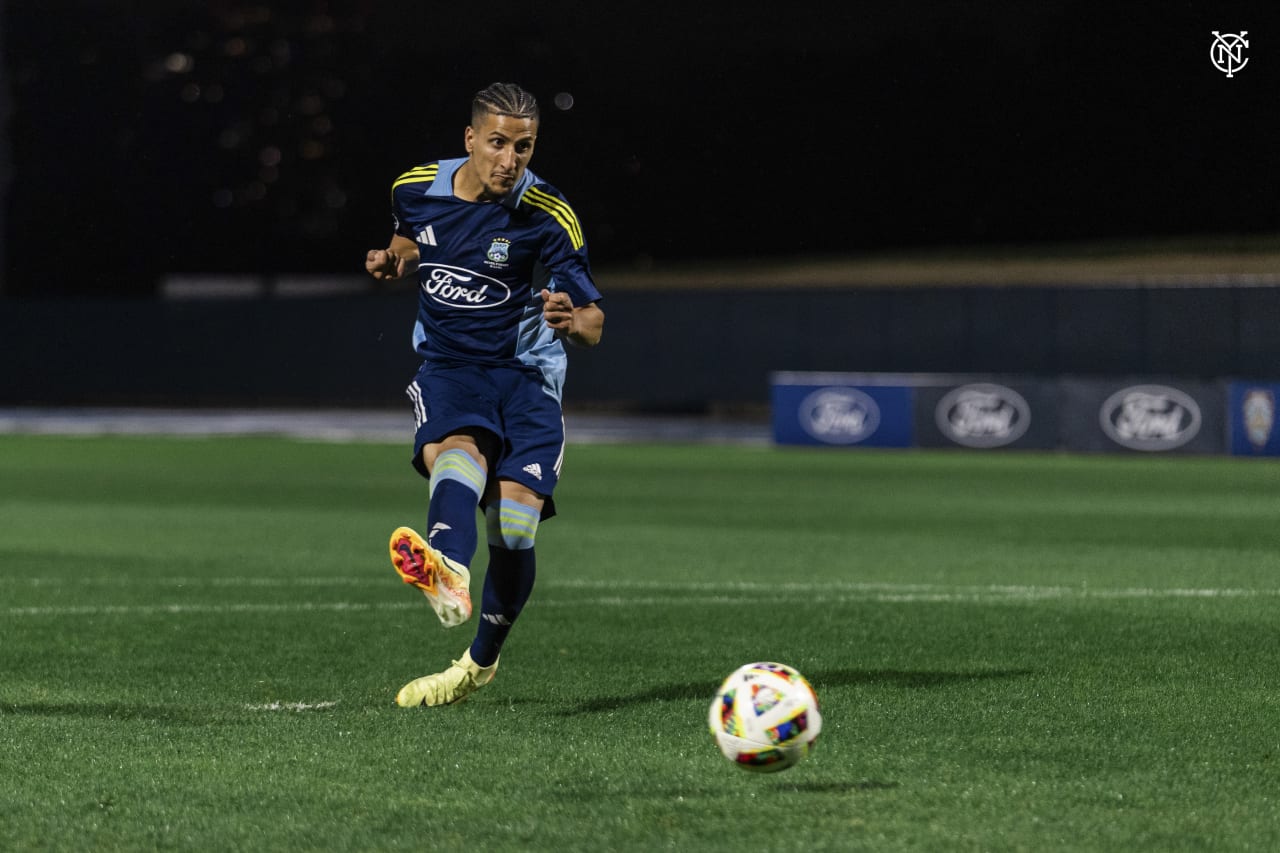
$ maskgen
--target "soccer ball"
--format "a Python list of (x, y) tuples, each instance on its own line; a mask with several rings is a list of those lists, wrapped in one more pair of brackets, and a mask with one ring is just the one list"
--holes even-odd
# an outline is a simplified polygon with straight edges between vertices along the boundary
[(793, 766), (809, 755), (820, 733), (822, 720), (816, 695), (808, 681), (793, 667), (773, 662), (755, 662), (741, 667), (726, 678), (716, 694), (709, 711), (710, 730), (724, 756), (741, 768), (757, 772), (776, 772)]

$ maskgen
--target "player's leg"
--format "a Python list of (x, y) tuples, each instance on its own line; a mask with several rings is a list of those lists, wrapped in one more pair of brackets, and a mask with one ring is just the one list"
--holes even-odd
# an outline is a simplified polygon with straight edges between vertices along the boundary
[(430, 473), (430, 484), (427, 541), (437, 550), (456, 562), (470, 566), (476, 551), (478, 537), (476, 522), (477, 507), (486, 488), (489, 459), (496, 455), (496, 438), (485, 430), (468, 429), (448, 436), (442, 441), (425, 445), (422, 450), (423, 461)]
[(490, 558), (483, 589), (481, 613), (475, 638), (466, 652), (443, 671), (417, 679), (401, 688), (396, 702), (403, 707), (444, 705), (460, 701), (491, 681), (496, 673), (502, 645), (532, 591), (536, 567), (533, 544), (544, 499), (520, 484), (503, 481), (497, 488), (491, 487), (486, 502), (486, 517)]
[(536, 577), (535, 539), (544, 504), (544, 498), (523, 484), (502, 479), (498, 485), (496, 500), (488, 500), (485, 514), (489, 554), (489, 561), (482, 593), (481, 614), (475, 638), (469, 650), (471, 659), (481, 666), (495, 666), (503, 644), (531, 594)]
[(493, 679), (498, 665), (500, 652), (513, 625), (530, 597), (536, 574), (535, 540), (539, 521), (554, 514), (553, 491), (557, 481), (564, 448), (564, 425), (558, 402), (535, 384), (519, 381), (509, 381), (504, 400), (504, 450), (492, 469), (485, 501), (490, 560), (482, 596), (481, 616), (472, 646), (446, 670), (405, 685), (396, 699), (400, 705), (439, 705), (458, 701)]
[(394, 568), (404, 581), (420, 589), (446, 627), (463, 624), (472, 614), (469, 567), (477, 547), (476, 508), (486, 487), (490, 459), (495, 457), (499, 446), (495, 433), (496, 394), (490, 393), (482, 371), (461, 369), (443, 371), (424, 365), (407, 391), (414, 406), (416, 424), (414, 467), (431, 482), (425, 539), (409, 527), (400, 527), (391, 535), (390, 554)]
[(449, 628), (466, 622), (472, 611), (469, 568), (477, 548), (476, 509), (486, 481), (488, 465), (482, 447), (493, 444), (493, 438), (480, 431), (463, 431), (424, 446), (421, 451), (422, 464), (430, 473), (430, 497), (425, 540), (409, 527), (400, 527), (391, 536), (390, 550), (393, 566), (404, 581), (421, 589), (443, 624)]
[(536, 577), (536, 555), (535, 542), (540, 520), (555, 514), (553, 492), (558, 482), (565, 446), (564, 422), (558, 399), (547, 393), (544, 386), (510, 376), (503, 385), (504, 399), (505, 451), (493, 472), (498, 501), (486, 500), (486, 525), (490, 558), (482, 595), (481, 616), (469, 655), (480, 665), (494, 665), (515, 621), (519, 617), (532, 592)]

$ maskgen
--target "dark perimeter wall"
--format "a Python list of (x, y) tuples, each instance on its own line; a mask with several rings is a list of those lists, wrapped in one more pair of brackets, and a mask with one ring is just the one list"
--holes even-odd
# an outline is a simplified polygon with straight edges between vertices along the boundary
[[(961, 287), (733, 292), (722, 290), (611, 293), (604, 304), (607, 314), (605, 342), (594, 350), (572, 351), (566, 403), (693, 411), (720, 405), (766, 404), (769, 396), (768, 373), (777, 370), (998, 373), (1040, 375), (1142, 375), (1261, 379), (1280, 377), (1280, 287), (1069, 287)], [(0, 300), (0, 340), (6, 355), (0, 377), (0, 405), (224, 405), (397, 406), (417, 364), (409, 344), (415, 296), (409, 290), (339, 297), (184, 300)]]

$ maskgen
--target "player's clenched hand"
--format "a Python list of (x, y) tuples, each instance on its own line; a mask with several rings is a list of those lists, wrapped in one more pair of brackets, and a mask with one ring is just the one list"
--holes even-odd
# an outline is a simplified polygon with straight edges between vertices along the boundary
[(388, 280), (400, 278), (404, 275), (407, 259), (401, 257), (389, 249), (375, 249), (368, 251), (366, 261), (366, 270), (374, 278), (378, 280)]
[(543, 316), (547, 326), (553, 329), (561, 336), (567, 336), (573, 331), (574, 313), (574, 307), (571, 299), (567, 293), (553, 292), (545, 288), (540, 292), (543, 300)]

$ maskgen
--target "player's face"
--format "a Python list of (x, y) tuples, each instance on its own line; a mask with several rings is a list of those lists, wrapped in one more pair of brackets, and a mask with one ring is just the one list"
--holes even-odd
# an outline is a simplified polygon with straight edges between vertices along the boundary
[(524, 174), (532, 155), (536, 139), (537, 123), (532, 119), (490, 114), (478, 125), (467, 127), (466, 144), (473, 170), (483, 187), (482, 197), (495, 198), (503, 196), (510, 192)]

